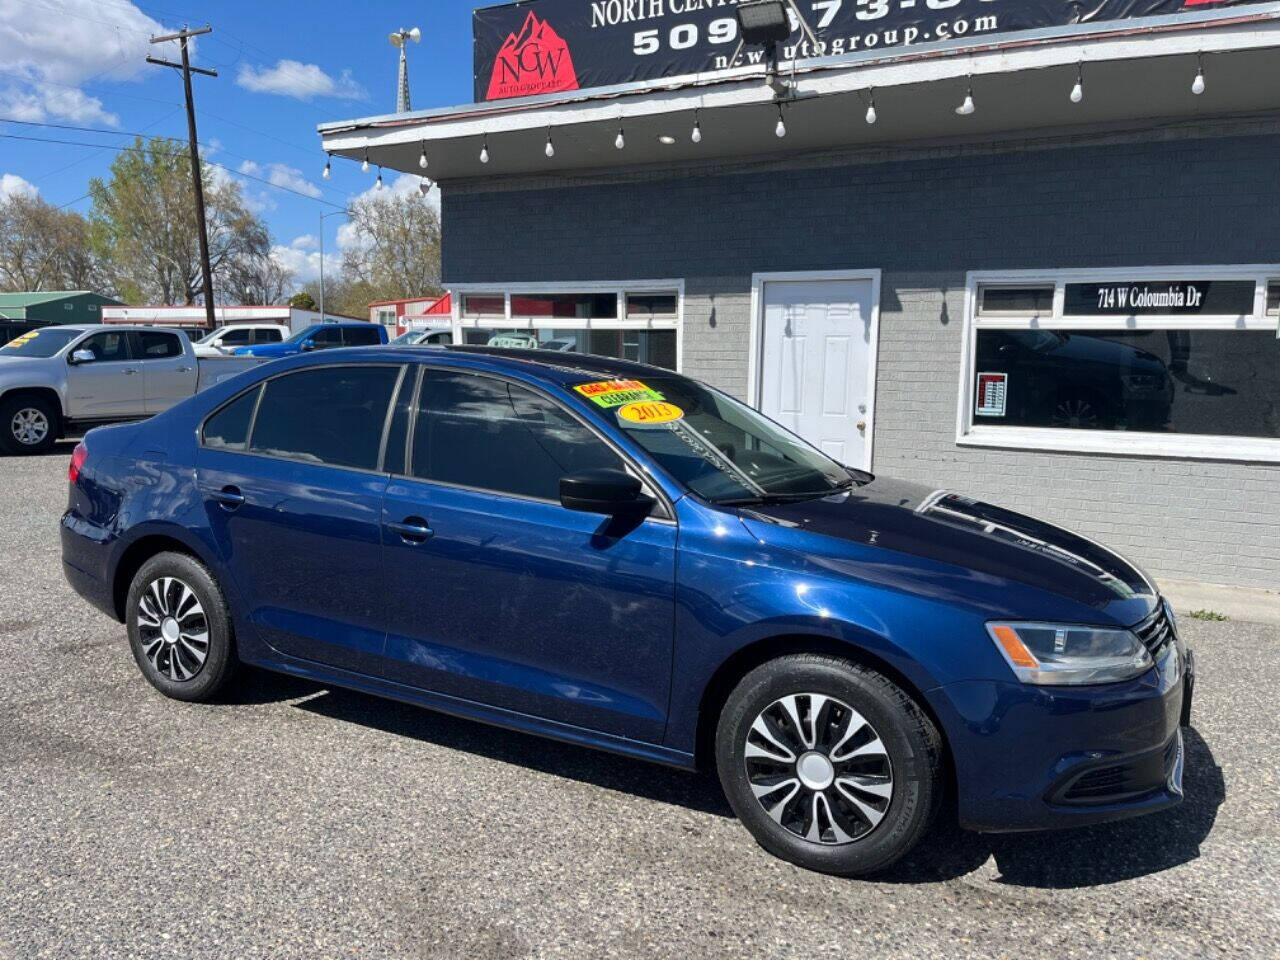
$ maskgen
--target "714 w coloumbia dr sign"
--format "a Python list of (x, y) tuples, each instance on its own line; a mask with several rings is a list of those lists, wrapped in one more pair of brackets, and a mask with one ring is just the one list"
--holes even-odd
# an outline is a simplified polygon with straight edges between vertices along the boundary
[[(641, 80), (718, 71), (762, 60), (762, 50), (740, 49), (734, 0), (527, 0), (521, 3), (477, 9), (473, 15), (474, 97), (481, 101), (582, 89)], [(784, 61), (971, 38), (984, 41), (996, 35), (1081, 23), (1097, 23), (1208, 10), (1257, 0), (1039, 0), (796, 0), (792, 9), (792, 36), (782, 53)], [(818, 40), (816, 45), (808, 40), (797, 18), (802, 16)]]
[(1256, 285), (1250, 281), (1225, 281), (1189, 280), (1159, 281), (1121, 280), (1112, 282), (1067, 284), (1064, 291), (1063, 315), (1068, 316), (1205, 315), (1210, 316), (1247, 316), (1253, 314)]

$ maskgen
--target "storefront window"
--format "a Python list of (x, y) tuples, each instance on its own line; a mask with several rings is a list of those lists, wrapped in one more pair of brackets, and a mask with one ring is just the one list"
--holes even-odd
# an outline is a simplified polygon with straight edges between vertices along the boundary
[(505, 297), (501, 294), (467, 294), (462, 297), (462, 316), (471, 318), (492, 317), (505, 317)]
[(513, 293), (511, 297), (511, 317), (548, 318), (617, 319), (617, 295), (613, 293), (567, 293), (531, 294)]
[(1280, 438), (1280, 342), (1273, 331), (1203, 330), (979, 330), (976, 342), (976, 372), (979, 388), (974, 407), (975, 421), (987, 426), (1122, 431)]
[(975, 281), (974, 311), (966, 320), (968, 361), (964, 370), (956, 441), (964, 444), (1158, 455), (1280, 461), (1280, 340), (1277, 336), (1280, 281), (1227, 268), (1170, 271), (1062, 271), (1039, 282)]
[(676, 292), (667, 293), (630, 293), (626, 294), (627, 319), (644, 319), (675, 318), (678, 310), (678, 300)]
[(602, 356), (641, 362), (676, 370), (676, 330), (604, 329), (515, 329), (463, 328), (463, 342), (467, 344), (517, 349), (537, 349)]
[(980, 288), (979, 303), (979, 314), (987, 316), (1014, 315), (1043, 315), (1052, 313), (1054, 290), (1052, 285), (1045, 286), (984, 286)]

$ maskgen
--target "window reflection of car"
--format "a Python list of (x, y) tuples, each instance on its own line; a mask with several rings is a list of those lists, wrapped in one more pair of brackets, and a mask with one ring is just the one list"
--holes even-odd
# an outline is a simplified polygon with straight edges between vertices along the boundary
[(536, 349), (540, 346), (536, 336), (530, 333), (519, 333), (514, 332), (492, 335), (485, 345), (493, 347), (520, 349)]
[(541, 349), (562, 352), (576, 352), (577, 348), (577, 343), (575, 338), (557, 338), (545, 341), (541, 343)]
[(430, 327), (410, 330), (393, 339), (391, 343), (395, 345), (447, 345), (452, 343), (452, 333), (450, 328)]
[(1087, 334), (1042, 329), (982, 331), (978, 339), (977, 360), (980, 372), (1000, 372), (1008, 375), (1006, 423), (1038, 427), (1160, 430), (1169, 421), (1174, 388), (1169, 370), (1162, 358), (1136, 347)]

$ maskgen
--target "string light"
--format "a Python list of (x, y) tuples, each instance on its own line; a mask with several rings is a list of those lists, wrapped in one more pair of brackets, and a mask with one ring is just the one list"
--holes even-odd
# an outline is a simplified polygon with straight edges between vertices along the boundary
[(1084, 97), (1082, 70), (1082, 65), (1078, 65), (1078, 71), (1077, 80), (1070, 94), (1070, 101), (1075, 104), (1079, 104), (1083, 101)]
[(375, 185), (375, 189), (380, 191), (383, 187), (383, 183), (382, 170), (379, 166), (379, 170)]
[(691, 141), (696, 144), (702, 142), (702, 133), (700, 127), (699, 111), (695, 109), (695, 120), (691, 134)]
[(329, 180), (331, 177), (331, 155), (326, 155), (326, 162), (322, 174), (322, 179)]
[(869, 88), (869, 105), (865, 117), (865, 122), (869, 125), (873, 125), (878, 121), (878, 116), (875, 104), (874, 92), (874, 88)]
[(550, 125), (548, 127), (547, 138), (544, 150), (544, 152), (547, 158), (551, 158), (555, 156), (555, 149), (552, 141)]
[(363, 172), (368, 173), (370, 166), (368, 156), (368, 151), (367, 147), (366, 147), (362, 164), (361, 168)]
[(429, 178), (424, 176), (421, 180), (419, 186), (420, 193), (424, 196), (428, 194), (432, 186), (432, 182)]
[(418, 162), (419, 169), (426, 169), (428, 166), (428, 159), (425, 150), (425, 140), (422, 144), (420, 156)]
[(622, 127), (620, 127), (616, 139), (615, 137), (614, 145), (617, 150), (623, 150), (625, 147), (625, 140)]
[(1205, 92), (1206, 88), (1206, 83), (1204, 75), (1203, 62), (1202, 55), (1198, 55), (1197, 59), (1198, 65), (1197, 73), (1192, 85), (1191, 89), (1194, 95), (1199, 96)]
[(779, 103), (777, 104), (778, 120), (774, 130), (776, 137), (781, 138), (785, 137), (787, 133), (786, 125), (783, 118), (782, 105)]
[(487, 134), (483, 138), (482, 148), (479, 155), (479, 159), (482, 164), (487, 164), (490, 159), (489, 153), (487, 147)]
[(973, 98), (972, 83), (970, 78), (965, 97), (961, 105), (957, 107), (955, 112), (959, 115), (964, 116), (968, 116), (976, 113), (976, 105)]

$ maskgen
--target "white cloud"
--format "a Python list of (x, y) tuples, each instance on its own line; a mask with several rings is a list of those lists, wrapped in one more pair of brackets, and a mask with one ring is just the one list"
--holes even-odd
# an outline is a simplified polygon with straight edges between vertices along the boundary
[(271, 163), (264, 166), (252, 160), (244, 160), (239, 167), (240, 173), (266, 180), (274, 186), (292, 190), (313, 198), (318, 198), (322, 195), (320, 188), (305, 178), (301, 170), (282, 163)]
[[(272, 247), (270, 255), (279, 265), (293, 274), (298, 285), (305, 284), (319, 277), (321, 259), (317, 249), (318, 243), (317, 238), (312, 235), (303, 235), (296, 238), (288, 245), (276, 245)], [(331, 253), (324, 256), (324, 264), (326, 272), (336, 276), (341, 266), (341, 256)]]
[(239, 86), (254, 92), (267, 93), (307, 100), (318, 96), (345, 99), (366, 100), (368, 95), (364, 87), (354, 80), (350, 70), (344, 70), (336, 79), (316, 64), (309, 64), (290, 59), (281, 59), (272, 67), (243, 64), (238, 71), (236, 82)]
[(5, 173), (0, 178), (0, 200), (6, 200), (13, 196), (24, 195), (31, 197), (38, 197), (39, 190), (35, 185), (16, 174)]
[(171, 58), (176, 52), (171, 44), (151, 47), (149, 37), (169, 30), (127, 0), (103, 3), (98, 0), (61, 0), (59, 12), (35, 11), (19, 0), (0, 0), (0, 59), (6, 74), (19, 76), (0, 90), (0, 107), (9, 117), (40, 122), (49, 118), (117, 126), (120, 118), (105, 108), (100, 99), (79, 89), (88, 81), (132, 81), (149, 68), (144, 61), (147, 54)]

